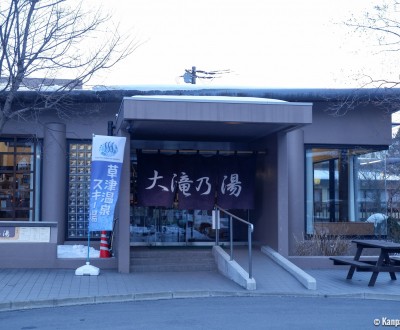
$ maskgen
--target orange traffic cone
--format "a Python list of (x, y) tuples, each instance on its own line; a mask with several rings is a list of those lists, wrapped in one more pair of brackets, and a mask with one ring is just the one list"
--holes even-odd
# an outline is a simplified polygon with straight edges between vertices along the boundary
[(102, 231), (101, 233), (100, 248), (100, 258), (110, 258), (111, 256), (109, 249), (108, 241), (107, 238), (106, 231)]

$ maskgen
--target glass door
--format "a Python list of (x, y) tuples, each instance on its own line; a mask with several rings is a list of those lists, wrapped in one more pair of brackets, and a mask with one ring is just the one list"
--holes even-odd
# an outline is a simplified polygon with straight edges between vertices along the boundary
[[(215, 241), (215, 230), (212, 229), (212, 222), (211, 211), (203, 210), (180, 210), (172, 208), (148, 207), (133, 207), (132, 212), (130, 230), (131, 244), (146, 245), (189, 245), (198, 242), (211, 242)], [(219, 232), (220, 241), (228, 241), (229, 237), (229, 220), (225, 218), (221, 220), (221, 228)]]

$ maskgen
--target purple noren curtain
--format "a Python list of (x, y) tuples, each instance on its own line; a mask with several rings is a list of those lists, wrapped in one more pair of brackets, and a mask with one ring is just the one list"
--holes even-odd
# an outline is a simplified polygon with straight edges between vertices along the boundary
[(227, 156), (177, 155), (146, 154), (138, 153), (138, 177), (137, 186), (138, 206), (157, 206), (172, 207), (175, 195), (178, 196), (179, 209), (193, 209), (212, 210), (216, 201), (222, 207), (228, 209), (249, 209), (254, 208), (254, 196), (256, 161), (256, 156)]

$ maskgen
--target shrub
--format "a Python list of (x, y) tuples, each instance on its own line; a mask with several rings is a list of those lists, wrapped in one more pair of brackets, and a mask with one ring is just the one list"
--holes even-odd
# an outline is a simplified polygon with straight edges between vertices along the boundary
[(300, 241), (295, 237), (296, 244), (295, 246), (296, 252), (295, 250), (296, 255), (303, 256), (329, 256), (348, 255), (351, 246), (351, 242), (342, 236), (338, 235), (339, 236), (328, 235), (324, 233), (318, 233), (320, 234), (309, 235), (304, 239)]
[(400, 242), (400, 220), (389, 217), (387, 220), (387, 239), (388, 239), (395, 242)]

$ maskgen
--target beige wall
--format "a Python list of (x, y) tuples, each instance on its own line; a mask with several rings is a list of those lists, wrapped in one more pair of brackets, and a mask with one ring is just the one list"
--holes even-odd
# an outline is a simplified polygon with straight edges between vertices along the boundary
[(68, 114), (69, 117), (64, 116), (60, 117), (55, 111), (46, 111), (41, 113), (36, 120), (26, 122), (24, 121), (11, 121), (7, 123), (4, 129), (4, 134), (34, 134), (39, 138), (44, 138), (44, 125), (49, 122), (56, 122), (65, 124), (67, 126), (66, 135), (67, 139), (92, 139), (92, 134), (107, 135), (107, 122), (111, 120), (115, 120), (115, 116), (120, 106), (120, 103), (103, 103), (101, 104), (76, 104)]
[(384, 108), (377, 108), (362, 106), (349, 111), (341, 116), (336, 116), (330, 111), (331, 105), (319, 102), (313, 104), (313, 124), (304, 127), (304, 142), (307, 144), (315, 143), (324, 144), (348, 144), (371, 145), (391, 145), (391, 117)]

